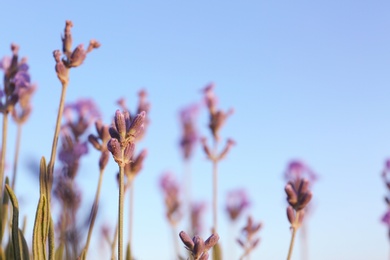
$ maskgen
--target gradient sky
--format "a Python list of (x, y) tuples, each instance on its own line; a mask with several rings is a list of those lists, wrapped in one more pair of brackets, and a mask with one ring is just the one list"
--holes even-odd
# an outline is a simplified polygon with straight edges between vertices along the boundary
[[(1, 4), (0, 29), (0, 56), (10, 55), (10, 42), (20, 44), (20, 56), (28, 56), (32, 78), (39, 88), (34, 98), (34, 111), (23, 132), (20, 173), (16, 189), (20, 202), (22, 214), (28, 214), (28, 228), (31, 233), (38, 196), (38, 183), (27, 170), (27, 163), (43, 156), (49, 157), (61, 86), (54, 72), (53, 50), (61, 48), (61, 37), (66, 19), (73, 20), (73, 44), (86, 43), (92, 38), (99, 40), (103, 46), (89, 55), (82, 66), (72, 71), (66, 100), (73, 102), (80, 98), (93, 98), (100, 108), (105, 122), (109, 123), (117, 108), (114, 101), (125, 96), (130, 108), (135, 109), (138, 89), (145, 88), (149, 92), (151, 125), (144, 140), (137, 147), (148, 149), (149, 153), (144, 169), (135, 181), (134, 254), (138, 259), (173, 259), (171, 234), (164, 217), (163, 199), (158, 188), (158, 177), (167, 169), (182, 177), (183, 166), (178, 147), (179, 134), (178, 111), (182, 106), (202, 100), (201, 89), (210, 82), (215, 82), (220, 108), (226, 110), (232, 107), (236, 110), (222, 130), (222, 138), (233, 137), (237, 143), (227, 158), (220, 165), (220, 228), (221, 244), (226, 247), (233, 244), (227, 218), (223, 213), (224, 201), (227, 191), (237, 188), (246, 188), (253, 203), (248, 213), (265, 224), (260, 233), (262, 241), (251, 259), (285, 259), (290, 241), (289, 224), (286, 217), (283, 172), (291, 159), (302, 159), (321, 176), (313, 188), (315, 210), (308, 221), (309, 259), (385, 259), (389, 253), (388, 230), (379, 221), (387, 208), (382, 197), (387, 193), (380, 176), (385, 158), (390, 157), (390, 111), (389, 107), (390, 21), (388, 1), (240, 1), (113, 1), (109, 3), (86, 1), (34, 1), (23, 3), (9, 0)], [(113, 227), (116, 220), (117, 191), (114, 180), (116, 166), (112, 161), (104, 177), (99, 223), (108, 223)], [(194, 198), (211, 199), (211, 165), (198, 147), (192, 162)], [(84, 190), (83, 205), (88, 210), (92, 202), (98, 177), (97, 152), (90, 148), (90, 155), (84, 159), (77, 181)], [(202, 135), (210, 137), (207, 127), (207, 113), (205, 109), (200, 114), (198, 127)], [(12, 162), (15, 126), (10, 125), (7, 161)], [(96, 238), (90, 260), (108, 248)], [(205, 238), (211, 225), (211, 205), (205, 217)], [(292, 259), (300, 259), (299, 241)], [(238, 229), (246, 218), (241, 218)], [(234, 254), (242, 252), (237, 248)]]

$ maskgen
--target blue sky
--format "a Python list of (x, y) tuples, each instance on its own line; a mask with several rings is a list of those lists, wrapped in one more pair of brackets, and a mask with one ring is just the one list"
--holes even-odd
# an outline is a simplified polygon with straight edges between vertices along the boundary
[[(378, 221), (386, 209), (383, 198), (387, 191), (380, 178), (384, 160), (390, 155), (389, 90), (390, 45), (388, 12), (390, 5), (387, 1), (324, 1), (316, 2), (294, 1), (265, 2), (255, 1), (202, 1), (113, 1), (109, 3), (85, 1), (64, 3), (49, 1), (25, 3), (3, 2), (0, 20), (0, 56), (10, 54), (9, 46), (12, 41), (20, 45), (20, 55), (28, 56), (32, 78), (39, 88), (34, 98), (34, 111), (24, 130), (20, 172), (16, 190), (21, 202), (22, 213), (29, 214), (28, 228), (32, 231), (33, 215), (38, 199), (38, 188), (24, 165), (27, 161), (49, 155), (61, 87), (54, 72), (53, 50), (62, 48), (60, 39), (66, 19), (73, 20), (73, 42), (87, 44), (90, 38), (98, 39), (103, 46), (89, 55), (82, 67), (72, 70), (67, 99), (70, 103), (80, 98), (91, 97), (98, 103), (106, 122), (110, 121), (116, 110), (115, 100), (125, 96), (130, 107), (135, 109), (138, 89), (145, 88), (149, 92), (151, 124), (144, 141), (139, 144), (139, 148), (147, 148), (149, 153), (143, 172), (136, 180), (134, 252), (139, 259), (172, 259), (171, 233), (164, 218), (163, 200), (157, 185), (158, 178), (163, 171), (170, 170), (182, 177), (183, 166), (177, 144), (180, 133), (178, 111), (182, 106), (201, 100), (200, 89), (210, 82), (215, 82), (220, 108), (226, 110), (233, 106), (235, 114), (229, 119), (221, 133), (223, 138), (232, 137), (238, 142), (220, 168), (221, 245), (228, 245), (230, 237), (227, 219), (223, 214), (223, 200), (228, 190), (243, 187), (247, 189), (253, 203), (250, 213), (264, 224), (259, 248), (254, 252), (253, 259), (282, 259), (286, 257), (290, 238), (289, 226), (285, 214), (283, 170), (291, 159), (303, 159), (321, 176), (313, 188), (315, 211), (309, 221), (308, 233), (311, 259), (383, 259), (388, 255), (389, 247), (386, 228)], [(192, 161), (194, 198), (211, 199), (211, 166), (199, 147)], [(117, 199), (114, 178), (116, 166), (112, 161), (104, 177), (100, 222), (115, 222)], [(98, 178), (97, 153), (91, 149), (90, 155), (84, 159), (78, 181), (84, 189), (84, 205), (89, 208)], [(207, 129), (207, 111), (202, 110), (198, 125), (202, 135), (209, 136)], [(15, 126), (10, 126), (8, 162), (12, 162)], [(211, 226), (211, 205), (206, 214), (206, 226)], [(299, 242), (295, 249), (293, 259), (299, 259)], [(98, 248), (100, 242), (96, 241), (93, 247)]]

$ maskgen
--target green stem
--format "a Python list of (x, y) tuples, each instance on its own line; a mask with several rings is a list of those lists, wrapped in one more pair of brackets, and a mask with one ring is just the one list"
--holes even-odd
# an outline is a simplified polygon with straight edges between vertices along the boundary
[(118, 222), (115, 228), (114, 237), (114, 238), (111, 245), (111, 260), (115, 260), (115, 246), (117, 242), (118, 234)]
[(97, 189), (95, 196), (95, 198), (92, 209), (91, 210), (91, 220), (88, 233), (87, 240), (85, 247), (85, 258), (86, 258), (89, 246), (92, 233), (93, 229), (97, 214), (99, 200), (101, 187), (103, 176), (104, 169), (100, 169), (99, 179)]
[(176, 227), (176, 225), (171, 225), (172, 235), (174, 246), (175, 254), (175, 258), (173, 259), (180, 259), (180, 249), (178, 241), (178, 233)]
[(218, 142), (214, 138), (214, 147), (213, 152), (214, 158), (212, 164), (213, 162), (213, 233), (217, 233), (218, 227), (218, 180), (218, 170), (217, 165), (218, 167), (217, 152)]
[(17, 125), (17, 134), (15, 148), (14, 160), (13, 169), (13, 174), (11, 186), (14, 191), (15, 189), (15, 185), (17, 173), (18, 160), (19, 156), (20, 145), (21, 135), (22, 125), (23, 124), (19, 123)]
[(48, 190), (48, 203), (50, 203), (51, 193), (51, 187), (53, 179), (54, 166), (57, 148), (60, 129), (65, 100), (68, 83), (63, 83), (60, 101), (57, 118), (55, 130), (55, 133), (53, 139), (51, 154), (50, 160), (48, 166), (49, 189)]
[(1, 180), (0, 187), (0, 195), (3, 194), (3, 187), (4, 173), (5, 163), (6, 145), (7, 137), (8, 119), (8, 115), (9, 111), (4, 111), (3, 116), (3, 121), (2, 132), (3, 130), (2, 137), (2, 148), (1, 152), (0, 169), (0, 182)]
[[(118, 258), (119, 260), (123, 260), (123, 223), (124, 195), (124, 166), (120, 164), (119, 181), (119, 200), (118, 221), (118, 226), (119, 224), (118, 231)], [(122, 149), (122, 156), (124, 153), (124, 149)]]
[(296, 232), (298, 228), (298, 224), (300, 216), (300, 211), (297, 211), (296, 213), (295, 220), (291, 227), (292, 229), (292, 236), (291, 238), (290, 245), (288, 253), (287, 260), (290, 260), (291, 258), (294, 245), (295, 240)]
[(130, 252), (132, 252), (132, 242), (133, 226), (133, 222), (134, 196), (134, 178), (133, 180), (129, 180), (129, 186), (128, 184), (129, 194), (129, 235), (128, 233), (129, 238)]

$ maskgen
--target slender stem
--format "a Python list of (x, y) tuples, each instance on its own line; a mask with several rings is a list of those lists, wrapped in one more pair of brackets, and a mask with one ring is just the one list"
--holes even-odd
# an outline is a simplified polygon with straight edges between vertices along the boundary
[(118, 223), (115, 228), (114, 237), (114, 238), (111, 245), (111, 252), (112, 252), (111, 256), (111, 260), (115, 260), (115, 246), (117, 242), (118, 234)]
[(97, 214), (101, 187), (103, 177), (104, 169), (100, 169), (98, 185), (97, 188), (94, 201), (93, 206), (91, 210), (91, 220), (88, 233), (87, 240), (85, 247), (85, 258), (86, 258), (89, 246), (92, 233)]
[(133, 225), (134, 199), (134, 178), (133, 180), (129, 180), (128, 188), (129, 190), (129, 232), (128, 237), (129, 235), (130, 252), (132, 252), (132, 241)]
[[(119, 181), (119, 200), (118, 221), (118, 226), (119, 224), (118, 231), (118, 258), (119, 260), (123, 260), (123, 223), (124, 195), (124, 166), (120, 164)], [(122, 149), (122, 156), (124, 153), (124, 149)]]
[(175, 257), (174, 259), (180, 259), (180, 249), (178, 241), (178, 235), (177, 231), (176, 226), (177, 225), (173, 224), (171, 226), (173, 242), (174, 243)]
[[(192, 183), (190, 161), (191, 160), (187, 159), (184, 162), (183, 187), (185, 187), (185, 206), (187, 209), (186, 211), (188, 215), (188, 230), (192, 232), (192, 233), (196, 230), (192, 230), (192, 226), (191, 221), (192, 223), (191, 216), (192, 207), (191, 202), (191, 189)], [(191, 235), (195, 235), (197, 234), (193, 234)]]
[(19, 156), (20, 145), (21, 135), (22, 125), (23, 124), (19, 123), (17, 125), (17, 133), (15, 149), (14, 159), (13, 170), (13, 174), (11, 186), (14, 191), (15, 191), (15, 185), (17, 173), (18, 160)]
[(213, 233), (217, 233), (218, 227), (218, 209), (217, 211), (218, 205), (218, 170), (217, 165), (218, 167), (217, 154), (217, 148), (218, 144), (217, 140), (214, 139), (214, 146), (213, 153), (214, 157), (213, 162)]
[(3, 115), (2, 138), (2, 148), (1, 152), (0, 169), (0, 182), (1, 180), (0, 187), (0, 194), (3, 194), (3, 187), (4, 173), (5, 163), (6, 145), (7, 137), (8, 119), (8, 111), (4, 111)]
[(53, 139), (51, 154), (50, 160), (48, 166), (49, 187), (48, 194), (48, 200), (50, 204), (51, 192), (51, 185), (53, 178), (54, 166), (58, 141), (59, 134), (61, 123), (64, 106), (66, 94), (66, 92), (68, 84), (64, 83), (62, 86), (62, 89), (60, 101), (57, 118), (55, 130), (55, 133)]
[(302, 260), (307, 260), (308, 258), (308, 247), (307, 242), (308, 244), (307, 235), (307, 224), (306, 226), (305, 221), (303, 221), (303, 224), (302, 224), (300, 233), (301, 239)]
[(291, 227), (292, 229), (292, 235), (290, 243), (289, 251), (288, 253), (287, 260), (290, 260), (291, 258), (294, 245), (295, 240), (296, 232), (298, 228), (298, 223), (300, 216), (300, 211), (297, 211), (296, 213), (295, 220)]

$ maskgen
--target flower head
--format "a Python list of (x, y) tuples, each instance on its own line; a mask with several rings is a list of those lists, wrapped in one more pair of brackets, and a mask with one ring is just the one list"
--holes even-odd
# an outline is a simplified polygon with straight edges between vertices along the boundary
[(207, 260), (209, 256), (208, 251), (217, 244), (219, 238), (218, 234), (213, 234), (205, 241), (200, 237), (199, 236), (195, 236), (191, 239), (189, 235), (183, 231), (179, 232), (179, 236), (182, 241), (185, 245), (187, 250), (191, 252), (191, 254), (195, 260)]
[(286, 181), (292, 181), (296, 179), (307, 178), (311, 184), (318, 180), (318, 175), (308, 166), (303, 162), (299, 160), (292, 160), (288, 165), (284, 175)]
[(194, 104), (184, 108), (180, 112), (180, 121), (182, 129), (182, 136), (180, 140), (180, 145), (183, 155), (184, 159), (187, 160), (191, 157), (192, 153), (193, 153), (194, 147), (199, 138), (198, 136), (198, 132), (196, 128), (196, 121), (198, 114), (200, 106), (198, 104)]
[(244, 189), (237, 189), (239, 190), (234, 190), (229, 192), (227, 196), (227, 201), (226, 210), (231, 220), (234, 221), (242, 214), (245, 209), (249, 207), (250, 203), (246, 192)]
[(159, 184), (164, 196), (164, 198), (166, 209), (166, 216), (171, 225), (176, 225), (181, 218), (182, 216), (181, 211), (180, 213), (181, 203), (179, 197), (179, 193), (180, 191), (179, 186), (177, 182), (172, 173), (168, 172), (165, 172), (160, 178)]

